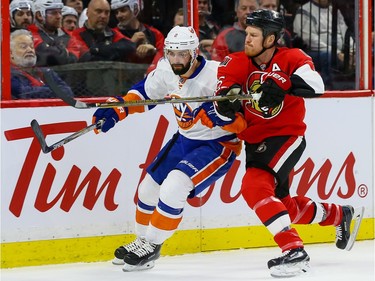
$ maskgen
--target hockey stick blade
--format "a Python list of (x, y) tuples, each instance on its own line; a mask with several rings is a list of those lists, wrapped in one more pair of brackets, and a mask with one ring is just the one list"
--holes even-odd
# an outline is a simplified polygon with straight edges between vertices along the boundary
[(41, 148), (43, 152), (43, 153), (47, 153), (51, 151), (51, 150), (46, 143), (45, 138), (40, 126), (39, 125), (37, 121), (38, 120), (33, 119), (31, 122), (31, 127), (40, 144)]
[(85, 103), (75, 99), (62, 90), (52, 77), (51, 70), (47, 69), (43, 70), (42, 69), (44, 76), (44, 80), (45, 82), (56, 96), (62, 100), (69, 105), (74, 107), (77, 108), (89, 108)]
[(350, 234), (350, 237), (348, 242), (345, 248), (345, 250), (350, 251), (352, 248), (356, 240), (364, 213), (365, 208), (364, 207), (354, 208), (354, 213), (352, 219), (353, 224), (354, 224)]
[(40, 144), (42, 151), (46, 154), (56, 149), (77, 138), (95, 129), (100, 129), (103, 123), (104, 123), (104, 119), (100, 120), (96, 123), (88, 126), (66, 137), (55, 143), (50, 146), (48, 146), (46, 142), (45, 137), (38, 122), (35, 119), (31, 121), (31, 126)]

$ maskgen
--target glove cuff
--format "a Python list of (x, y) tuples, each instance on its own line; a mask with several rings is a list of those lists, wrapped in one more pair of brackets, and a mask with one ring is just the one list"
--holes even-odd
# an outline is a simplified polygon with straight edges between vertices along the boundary
[[(128, 114), (128, 109), (127, 107), (123, 107), (119, 106), (120, 107), (115, 107), (113, 108), (117, 115), (118, 115), (119, 121), (120, 121), (126, 118)], [(117, 97), (112, 97), (108, 99), (107, 98), (107, 102), (124, 102), (124, 99), (120, 96), (115, 96)]]

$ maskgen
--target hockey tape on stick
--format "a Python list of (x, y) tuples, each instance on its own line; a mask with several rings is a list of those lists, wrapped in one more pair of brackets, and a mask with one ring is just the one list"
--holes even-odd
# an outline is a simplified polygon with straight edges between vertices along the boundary
[(251, 100), (254, 98), (250, 95), (239, 95), (213, 96), (190, 97), (184, 98), (173, 98), (175, 97), (159, 99), (142, 100), (138, 100), (122, 102), (114, 102), (92, 103), (88, 103), (77, 100), (66, 94), (59, 86), (52, 77), (50, 70), (43, 70), (46, 83), (58, 98), (59, 98), (69, 105), (79, 109), (96, 108), (126, 107), (137, 106), (155, 105), (162, 104), (184, 103), (191, 102), (210, 102), (228, 100), (234, 101), (237, 100)]
[(40, 126), (37, 121), (35, 119), (31, 121), (31, 127), (39, 142), (41, 147), (42, 151), (46, 154), (56, 149), (77, 138), (95, 129), (100, 129), (104, 121), (103, 119), (98, 121), (98, 122), (82, 129), (66, 137), (55, 143), (50, 146), (48, 146), (46, 142), (45, 137)]

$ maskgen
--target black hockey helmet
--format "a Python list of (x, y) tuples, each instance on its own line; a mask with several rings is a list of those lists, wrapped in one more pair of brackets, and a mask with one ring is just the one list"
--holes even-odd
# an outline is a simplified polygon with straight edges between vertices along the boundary
[(275, 42), (283, 35), (285, 26), (285, 21), (283, 16), (278, 12), (266, 9), (260, 9), (248, 14), (246, 20), (246, 24), (250, 26), (254, 26), (262, 29), (264, 38), (265, 37), (271, 34), (275, 34), (276, 38)]

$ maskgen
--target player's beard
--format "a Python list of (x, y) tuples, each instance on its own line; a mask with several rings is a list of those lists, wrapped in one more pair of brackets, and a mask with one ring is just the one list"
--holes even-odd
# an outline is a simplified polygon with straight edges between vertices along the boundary
[(186, 65), (180, 64), (173, 64), (171, 65), (173, 72), (177, 75), (182, 75), (186, 73), (190, 68), (190, 60)]
[(262, 52), (263, 49), (257, 49), (252, 46), (245, 45), (245, 54), (249, 57), (254, 57), (258, 55)]

